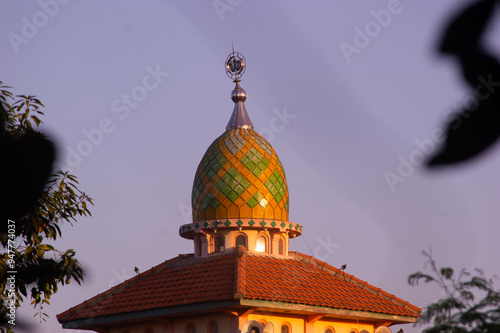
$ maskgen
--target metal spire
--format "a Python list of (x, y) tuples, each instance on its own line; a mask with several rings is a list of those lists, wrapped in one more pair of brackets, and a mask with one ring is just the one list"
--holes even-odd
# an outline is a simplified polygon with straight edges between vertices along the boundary
[(225, 61), (226, 69), (226, 74), (237, 84), (231, 94), (231, 98), (235, 104), (231, 117), (226, 127), (226, 130), (234, 128), (248, 128), (253, 129), (253, 125), (249, 117), (244, 104), (247, 95), (244, 89), (239, 85), (240, 79), (246, 68), (246, 62), (244, 57), (238, 52), (234, 52), (234, 42), (232, 52)]

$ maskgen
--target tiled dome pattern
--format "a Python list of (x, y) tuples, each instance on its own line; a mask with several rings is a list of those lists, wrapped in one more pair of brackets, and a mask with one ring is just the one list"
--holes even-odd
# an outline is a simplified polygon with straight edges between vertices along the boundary
[(283, 167), (276, 153), (268, 141), (252, 129), (233, 128), (226, 131), (212, 143), (199, 164), (194, 180), (192, 194), (193, 222), (219, 219), (242, 218), (267, 219), (288, 221), (288, 190)]

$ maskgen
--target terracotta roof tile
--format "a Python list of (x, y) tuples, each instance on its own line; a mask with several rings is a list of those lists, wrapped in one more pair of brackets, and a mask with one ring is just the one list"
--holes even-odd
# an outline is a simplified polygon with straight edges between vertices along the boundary
[(58, 315), (58, 321), (63, 322), (112, 315), (214, 301), (234, 300), (240, 298), (283, 302), (380, 313), (416, 317), (420, 315), (421, 309), (412, 305), (335, 268), (323, 262), (299, 253), (290, 253), (289, 257), (276, 256), (251, 252), (239, 248), (235, 250), (203, 258), (195, 258), (191, 255), (183, 255), (165, 262), (118, 285)]
[(206, 258), (196, 258), (192, 256), (181, 256), (167, 261), (116, 286), (56, 316), (61, 323), (73, 320), (133, 312), (196, 303), (232, 299), (233, 295), (232, 287), (233, 283), (232, 278), (234, 274), (234, 256), (232, 253)]

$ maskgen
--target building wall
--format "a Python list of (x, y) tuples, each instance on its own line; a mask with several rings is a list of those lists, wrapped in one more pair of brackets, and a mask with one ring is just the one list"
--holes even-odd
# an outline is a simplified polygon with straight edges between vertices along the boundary
[(260, 323), (264, 326), (268, 323), (272, 323), (274, 329), (274, 333), (281, 333), (281, 326), (288, 324), (291, 329), (291, 333), (304, 333), (304, 320), (301, 318), (285, 316), (273, 315), (252, 314), (248, 316), (248, 320), (252, 320), (256, 321)]
[(235, 331), (231, 329), (232, 319), (230, 315), (223, 313), (218, 313), (214, 314), (199, 316), (201, 315), (179, 318), (180, 319), (175, 319), (173, 327), (173, 333), (187, 333), (186, 330), (189, 324), (193, 324), (196, 328), (196, 333), (208, 333), (208, 326), (211, 321), (216, 321), (218, 325), (218, 333), (230, 333)]
[(217, 314), (187, 316), (171, 319), (164, 319), (150, 320), (146, 322), (142, 322), (135, 324), (130, 324), (112, 327), (107, 333), (188, 333), (187, 331), (188, 325), (193, 324), (196, 329), (196, 333), (209, 333), (208, 326), (211, 321), (216, 321), (218, 325), (218, 333), (234, 333), (235, 330), (231, 328), (237, 326), (237, 318), (233, 319), (230, 315), (223, 313), (215, 313)]
[[(299, 317), (287, 316), (266, 315), (256, 314), (252, 314), (248, 316), (248, 320), (253, 320), (259, 322), (263, 327), (268, 323), (272, 323), (274, 331), (273, 333), (281, 333), (281, 325), (288, 324), (291, 329), (290, 333), (325, 333), (329, 327), (333, 333), (374, 333), (374, 325), (360, 322), (324, 320), (318, 320), (312, 323), (307, 323), (305, 319)], [(240, 331), (242, 327), (240, 324)]]
[[(146, 322), (115, 327), (109, 330), (108, 333), (187, 333), (188, 325), (193, 324), (196, 329), (196, 333), (209, 333), (209, 322), (216, 321), (218, 325), (218, 333), (248, 333), (249, 329), (242, 330), (242, 328), (248, 327), (248, 321), (258, 322), (261, 326), (266, 328), (259, 333), (281, 333), (281, 326), (286, 324), (289, 328), (289, 333), (325, 333), (327, 329), (331, 329), (333, 333), (374, 333), (375, 329), (372, 324), (350, 321), (318, 320), (312, 323), (307, 323), (304, 317), (296, 316), (251, 314), (245, 317), (237, 317), (224, 313), (214, 313), (216, 314), (186, 316), (169, 320), (158, 321), (161, 319)], [(267, 324), (271, 322), (272, 328)]]
[(326, 328), (333, 328), (333, 333), (349, 333), (353, 332), (356, 333), (360, 333), (365, 331), (369, 333), (374, 333), (374, 326), (369, 324), (365, 324), (356, 322), (348, 322), (330, 321), (326, 321), (320, 320), (314, 323), (315, 327), (315, 332), (322, 333), (326, 332)]

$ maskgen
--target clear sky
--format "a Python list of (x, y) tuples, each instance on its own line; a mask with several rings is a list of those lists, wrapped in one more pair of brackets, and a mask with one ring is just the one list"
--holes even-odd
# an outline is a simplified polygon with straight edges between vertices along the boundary
[[(198, 164), (210, 143), (223, 132), (234, 106), (229, 97), (234, 85), (224, 72), (224, 61), (231, 50), (231, 41), (247, 59), (247, 69), (241, 83), (248, 95), (246, 106), (256, 130), (270, 140), (285, 167), (290, 194), (290, 220), (304, 225), (302, 236), (291, 241), (290, 249), (313, 255), (337, 267), (347, 263), (347, 272), (421, 307), (441, 296), (440, 290), (426, 286), (415, 288), (407, 284), (408, 275), (425, 267), (421, 251), (431, 249), (438, 264), (461, 268), (483, 267), (489, 274), (499, 274), (500, 194), (498, 167), (500, 160), (498, 145), (470, 164), (431, 173), (419, 165), (424, 153), (428, 154), (435, 143), (433, 135), (454, 108), (470, 99), (470, 89), (462, 82), (456, 63), (434, 52), (443, 22), (467, 1), (447, 0), (436, 1), (386, 0), (358, 1), (251, 1), (247, 0), (161, 1), (95, 1), (44, 0), (0, 2), (0, 80), (13, 87), (16, 94), (36, 94), (45, 104), (44, 130), (56, 140), (59, 148), (58, 165), (79, 177), (80, 187), (94, 199), (93, 216), (63, 228), (63, 238), (54, 244), (60, 249), (73, 248), (88, 272), (84, 286), (71, 285), (61, 288), (45, 311), (51, 316), (37, 333), (62, 332), (55, 315), (134, 275), (134, 266), (143, 271), (167, 259), (193, 251), (192, 242), (178, 236), (178, 226), (190, 222), (189, 211), (192, 182)], [(500, 25), (494, 24), (489, 32), (488, 45), (500, 53)], [(34, 312), (26, 301), (20, 314), (29, 319)], [(400, 182), (387, 182), (387, 174), (398, 175)], [(405, 332), (421, 331), (406, 324)]]

